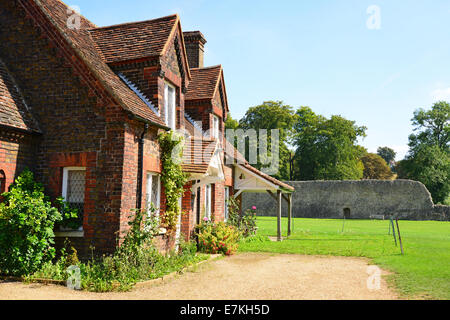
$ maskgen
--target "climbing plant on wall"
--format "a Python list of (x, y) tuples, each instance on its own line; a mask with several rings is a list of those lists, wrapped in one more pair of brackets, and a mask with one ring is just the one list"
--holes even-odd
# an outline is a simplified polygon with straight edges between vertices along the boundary
[(183, 172), (181, 164), (184, 142), (184, 138), (183, 136), (172, 131), (168, 132), (165, 132), (159, 135), (158, 138), (161, 150), (162, 173), (161, 180), (164, 187), (164, 191), (166, 199), (166, 211), (161, 217), (161, 223), (168, 231), (172, 231), (176, 230), (177, 220), (181, 210), (179, 203), (179, 199), (183, 194), (184, 190), (183, 186), (187, 183), (187, 174)]

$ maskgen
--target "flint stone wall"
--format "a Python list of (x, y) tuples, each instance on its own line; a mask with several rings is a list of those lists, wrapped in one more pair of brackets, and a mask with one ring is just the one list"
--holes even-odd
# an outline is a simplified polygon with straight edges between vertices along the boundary
[[(364, 219), (369, 219), (375, 216), (396, 217), (403, 219), (418, 220), (449, 220), (450, 212), (450, 206), (434, 205), (430, 193), (422, 183), (410, 180), (361, 180), (359, 181), (286, 181), (286, 183), (294, 187), (296, 191), (293, 195), (293, 216), (309, 218), (343, 218), (344, 210), (349, 213), (349, 218)], [(257, 206), (257, 215), (268, 216), (276, 216), (276, 201), (267, 193), (242, 193), (242, 205), (243, 211), (253, 206)], [(287, 202), (282, 199), (282, 215), (287, 216)]]

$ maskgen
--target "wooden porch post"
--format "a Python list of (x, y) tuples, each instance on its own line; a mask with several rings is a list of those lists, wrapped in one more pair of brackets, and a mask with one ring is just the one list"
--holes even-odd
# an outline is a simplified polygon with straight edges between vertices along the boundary
[(281, 204), (282, 194), (281, 190), (277, 190), (277, 203), (278, 207), (277, 218), (277, 241), (282, 241), (281, 232), (281, 206), (282, 208)]
[(288, 228), (287, 235), (290, 236), (291, 234), (291, 228), (292, 210), (292, 194), (288, 194)]

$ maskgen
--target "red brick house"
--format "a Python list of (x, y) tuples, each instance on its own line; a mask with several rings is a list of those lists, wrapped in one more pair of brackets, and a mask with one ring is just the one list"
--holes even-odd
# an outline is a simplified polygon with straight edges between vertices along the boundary
[[(135, 208), (146, 208), (150, 201), (165, 211), (164, 191), (160, 182), (161, 169), (158, 133), (165, 130), (180, 130), (186, 133), (187, 141), (183, 162), (183, 169), (190, 174), (181, 202), (183, 214), (179, 220), (177, 236), (191, 237), (195, 224), (204, 216), (226, 219), (226, 198), (243, 191), (279, 190), (292, 191), (292, 188), (254, 169), (231, 146), (225, 155), (224, 122), (229, 111), (222, 66), (204, 68), (203, 63), (203, 48), (206, 41), (200, 32), (183, 32), (178, 15), (99, 28), (83, 17), (77, 15), (59, 0), (10, 0), (0, 2), (0, 187), (4, 191), (25, 167), (32, 169), (51, 197), (64, 196), (66, 200), (79, 208), (82, 213), (82, 226), (76, 230), (59, 230), (56, 234), (60, 243), (67, 236), (83, 256), (89, 255), (92, 246), (98, 254), (112, 252), (121, 236), (127, 230), (130, 211)], [(163, 250), (174, 246), (175, 238), (161, 235), (159, 244)], [(243, 172), (248, 175), (245, 187), (242, 180), (238, 189), (236, 177), (243, 178)], [(242, 160), (233, 164), (225, 164), (225, 157)]]

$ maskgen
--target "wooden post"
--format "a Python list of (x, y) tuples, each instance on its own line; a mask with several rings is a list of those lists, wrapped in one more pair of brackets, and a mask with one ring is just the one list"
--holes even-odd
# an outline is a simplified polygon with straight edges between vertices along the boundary
[(292, 210), (292, 194), (288, 194), (288, 228), (287, 235), (290, 236), (291, 234), (291, 228)]
[(392, 228), (394, 240), (395, 241), (395, 245), (397, 246), (397, 242), (396, 238), (395, 229), (393, 221), (393, 219), (391, 216), (390, 220)]
[(396, 218), (397, 231), (398, 233), (399, 241), (401, 249), (402, 256), (404, 253), (402, 243), (400, 232), (398, 222), (398, 218)]
[(282, 241), (281, 230), (281, 205), (282, 195), (281, 190), (278, 190), (277, 193), (277, 203), (278, 207), (277, 218), (277, 241)]

